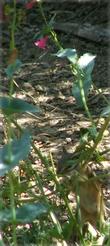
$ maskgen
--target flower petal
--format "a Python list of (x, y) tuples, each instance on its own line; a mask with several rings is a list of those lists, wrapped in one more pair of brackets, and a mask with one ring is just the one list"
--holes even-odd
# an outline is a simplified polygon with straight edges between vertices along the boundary
[(35, 45), (42, 49), (45, 49), (47, 44), (48, 36), (46, 36), (34, 42)]
[(25, 4), (25, 8), (28, 9), (34, 8), (33, 7), (37, 1), (35, 0), (31, 0), (31, 1)]

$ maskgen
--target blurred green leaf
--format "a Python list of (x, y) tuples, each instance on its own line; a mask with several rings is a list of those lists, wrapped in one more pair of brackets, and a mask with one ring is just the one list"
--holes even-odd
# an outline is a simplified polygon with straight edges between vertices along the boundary
[(77, 65), (78, 67), (78, 77), (76, 79), (75, 83), (73, 85), (72, 89), (72, 93), (76, 100), (76, 101), (80, 107), (83, 107), (83, 97), (87, 98), (88, 92), (91, 86), (92, 82), (91, 74), (94, 66), (95, 60), (95, 56), (92, 55), (88, 53), (87, 53), (85, 54), (79, 58)]
[(73, 220), (70, 219), (69, 221), (64, 223), (63, 226), (63, 236), (65, 240), (69, 240), (73, 233), (73, 226), (74, 226), (73, 222), (74, 224)]
[(17, 58), (14, 62), (14, 63), (8, 65), (8, 66), (5, 70), (6, 73), (9, 79), (11, 79), (16, 71), (18, 71), (22, 65), (22, 62), (18, 59)]
[(36, 112), (40, 112), (40, 109), (38, 107), (28, 103), (21, 99), (14, 98), (2, 97), (0, 99), (0, 109), (6, 114), (20, 113), (29, 112), (35, 113)]
[(3, 148), (0, 148), (0, 176), (4, 176), (6, 173), (19, 164), (19, 161), (25, 159), (27, 156), (30, 150), (31, 142), (31, 138), (29, 133), (27, 132), (25, 132), (19, 140), (13, 140), (10, 144), (6, 144)]
[(92, 127), (88, 128), (89, 134), (90, 132), (91, 139), (95, 140), (98, 135), (98, 132), (96, 127), (94, 126), (90, 126)]
[(43, 34), (40, 32), (39, 32), (35, 34), (33, 38), (34, 42), (35, 41), (39, 40), (43, 38)]
[(58, 232), (58, 231), (56, 227), (52, 227), (49, 231), (49, 235), (50, 234), (52, 238), (61, 239), (62, 239), (62, 237)]
[(105, 116), (110, 115), (110, 105), (108, 105), (108, 106), (104, 108), (101, 114), (103, 116)]
[(34, 38), (33, 36), (34, 41), (40, 40), (41, 39), (45, 37), (43, 36), (48, 36), (50, 34), (51, 28), (49, 25), (48, 26), (44, 26), (41, 31), (37, 32), (34, 36)]
[(75, 49), (72, 49), (68, 48), (66, 49), (62, 49), (58, 51), (55, 55), (56, 56), (60, 58), (65, 58), (66, 57), (70, 62), (75, 63), (76, 63), (77, 59), (77, 54)]
[[(46, 214), (48, 211), (47, 207), (43, 204), (39, 203), (34, 203), (36, 204), (26, 204), (18, 208), (16, 208), (16, 219), (15, 223), (17, 224), (19, 223), (24, 224), (33, 222), (35, 219), (39, 219), (42, 215)], [(4, 211), (0, 211), (0, 222), (2, 225), (6, 223), (12, 223), (13, 219), (12, 213), (11, 210), (7, 209), (2, 210)]]
[(62, 234), (59, 234), (57, 229), (55, 228), (57, 227), (52, 227), (49, 231), (49, 233), (53, 238), (62, 239), (62, 235), (65, 241), (66, 240), (70, 239), (71, 234), (72, 236), (73, 230), (73, 221), (69, 220), (71, 221), (64, 223), (63, 222), (62, 231), (63, 229)]
[(48, 26), (52, 29), (53, 26), (55, 21), (56, 13), (51, 17), (51, 18), (48, 24)]

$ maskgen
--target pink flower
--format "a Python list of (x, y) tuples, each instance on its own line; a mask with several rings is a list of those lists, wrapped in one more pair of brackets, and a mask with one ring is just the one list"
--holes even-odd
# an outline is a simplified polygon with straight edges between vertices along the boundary
[(40, 39), (33, 43), (35, 44), (35, 45), (42, 49), (45, 49), (47, 44), (48, 36), (46, 36)]
[(31, 1), (25, 4), (25, 8), (28, 9), (34, 8), (33, 7), (37, 1), (35, 0), (31, 0)]

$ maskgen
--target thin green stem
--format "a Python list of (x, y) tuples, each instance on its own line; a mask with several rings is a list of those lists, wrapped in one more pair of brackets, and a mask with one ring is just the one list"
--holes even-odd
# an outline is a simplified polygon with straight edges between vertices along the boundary
[[(33, 142), (32, 145), (32, 146), (35, 152), (38, 156), (48, 171), (52, 180), (53, 180), (56, 186), (56, 189), (60, 192), (60, 196), (61, 195), (63, 200), (64, 200), (66, 207), (67, 208), (70, 219), (72, 222), (73, 226), (77, 227), (77, 232), (78, 230), (78, 232), (80, 236), (80, 232), (78, 224), (76, 222), (76, 219), (69, 204), (68, 200), (65, 194), (64, 195), (64, 191), (59, 182), (57, 175), (55, 171), (54, 164), (52, 160), (52, 158), (51, 156), (52, 166), (54, 168), (50, 169), (50, 167), (49, 162), (47, 158), (48, 157), (43, 156), (41, 152), (34, 144)], [(42, 182), (40, 178), (36, 172), (36, 176), (38, 181), (39, 187), (43, 196), (43, 198), (44, 196), (48, 205), (48, 201), (44, 193), (42, 186)], [(15, 123), (15, 125), (20, 131), (21, 132), (23, 131), (21, 127), (18, 124), (18, 123), (13, 120), (12, 121), (14, 125)], [(59, 233), (61, 231), (61, 227), (60, 230), (59, 232), (59, 224), (58, 222), (57, 226), (58, 224), (57, 230)], [(52, 215), (52, 219), (53, 217), (53, 212), (49, 215)], [(77, 224), (77, 226), (75, 225)]]
[(12, 174), (10, 170), (8, 177), (9, 175), (9, 179), (10, 191), (10, 204), (12, 215), (12, 222), (13, 236), (13, 240), (14, 246), (17, 246), (17, 242), (16, 231), (16, 211), (15, 207), (14, 194), (14, 185), (12, 179)]
[[(50, 175), (52, 179), (56, 185), (57, 190), (61, 193), (60, 194), (62, 197), (65, 203), (67, 210), (68, 208), (68, 212), (71, 222), (72, 220), (73, 226), (77, 227), (77, 230), (80, 236), (81, 236), (80, 233), (80, 229), (77, 223), (76, 224), (76, 220), (75, 216), (74, 216), (70, 206), (67, 198), (65, 194), (64, 195), (64, 191), (63, 189), (59, 183), (58, 178), (55, 171), (55, 168), (51, 170), (49, 167), (49, 163), (47, 159), (43, 156), (39, 149), (33, 144), (32, 145), (32, 146), (35, 151), (39, 157), (42, 161), (42, 162), (47, 169), (50, 174)], [(54, 165), (53, 163), (52, 166)]]
[(105, 120), (105, 122), (101, 128), (98, 134), (98, 135), (95, 140), (93, 147), (91, 147), (90, 151), (88, 151), (87, 155), (85, 157), (85, 162), (83, 163), (83, 167), (86, 167), (91, 159), (92, 155), (93, 157), (94, 152), (96, 149), (101, 140), (102, 140), (104, 132), (107, 128), (109, 124), (110, 120), (110, 114)]
[(56, 34), (48, 24), (45, 14), (43, 9), (42, 4), (41, 2), (38, 2), (41, 15), (48, 30), (50, 30), (50, 32), (52, 39), (57, 47), (58, 49), (62, 49), (62, 47), (60, 43), (61, 42), (59, 42)]
[[(10, 49), (12, 53), (15, 47), (15, 36), (16, 22), (16, 0), (13, 0), (13, 18), (11, 26), (11, 33), (10, 48)], [(10, 82), (10, 88), (9, 93), (10, 99), (12, 97), (14, 84), (13, 81), (13, 77)]]
[[(49, 208), (50, 212), (50, 216), (56, 228), (58, 233), (63, 240), (62, 236), (63, 234), (61, 226), (59, 222), (54, 213), (50, 207), (48, 200), (44, 192), (42, 182), (40, 177), (38, 173), (36, 172), (34, 172), (34, 176), (36, 177), (38, 184), (39, 188), (44, 199), (44, 200)], [(42, 155), (39, 149), (37, 149), (33, 143), (32, 146), (35, 151), (43, 163), (45, 163), (46, 167), (48, 166), (48, 159)], [(13, 122), (17, 127), (20, 131), (21, 132), (23, 132), (22, 128), (13, 120), (12, 120)]]
[(14, 85), (13, 83), (13, 79), (11, 79), (10, 84), (9, 95), (11, 100), (12, 97)]
[(13, 0), (13, 19), (11, 27), (11, 35), (10, 48), (12, 51), (15, 47), (15, 35), (16, 21), (16, 0)]
[(86, 113), (90, 121), (95, 128), (95, 124), (93, 120), (92, 116), (90, 112), (86, 101), (85, 92), (83, 86), (83, 76), (84, 78), (83, 70), (82, 72), (80, 68), (79, 70), (78, 64), (74, 64), (76, 65), (71, 66), (71, 69), (73, 69), (73, 74), (74, 72), (74, 68), (76, 72), (75, 78), (76, 76), (77, 83), (79, 83), (79, 85), (81, 96), (82, 102)]
[[(16, 218), (16, 211), (15, 207), (14, 192), (14, 185), (12, 179), (11, 170), (9, 173), (9, 180), (10, 190), (9, 188), (10, 192), (10, 207), (12, 214), (12, 221), (13, 237), (13, 241), (15, 246), (17, 246), (16, 230), (16, 224), (15, 226)], [(11, 120), (10, 116), (8, 117), (7, 118), (7, 130), (8, 146), (8, 160), (9, 164), (10, 164), (12, 157), (12, 153), (11, 138), (12, 134), (11, 125)]]
[(43, 18), (44, 22), (48, 28), (48, 24), (44, 13), (44, 10), (43, 10), (41, 1), (39, 1), (38, 4), (42, 18)]
[(79, 79), (79, 83), (81, 95), (83, 104), (88, 117), (92, 124), (94, 125), (94, 120), (93, 122), (92, 116), (87, 105), (86, 99), (85, 96), (85, 92), (84, 92), (82, 79)]
[[(87, 105), (86, 99), (85, 97), (85, 93), (83, 87), (82, 79), (81, 77), (81, 73), (78, 68), (78, 65), (76, 69), (76, 67), (72, 64), (72, 67), (70, 63), (70, 68), (73, 73), (74, 73), (74, 68), (75, 70), (77, 69), (78, 77), (79, 84), (82, 100), (83, 104), (88, 117), (90, 120), (93, 126), (95, 126), (92, 116)], [(63, 47), (62, 46), (58, 40), (56, 33), (49, 27), (51, 26), (48, 26), (48, 23), (45, 16), (44, 11), (42, 7), (41, 1), (40, 3), (39, 1), (39, 6), (41, 14), (46, 25), (50, 30), (50, 31), (52, 38), (52, 39), (56, 45), (57, 48), (59, 49), (63, 49)]]
[(58, 233), (62, 239), (63, 233), (60, 223), (54, 213), (52, 209), (52, 207), (51, 209), (47, 198), (45, 195), (43, 188), (42, 182), (40, 177), (38, 173), (36, 171), (35, 175), (37, 179), (39, 188), (44, 199), (44, 200), (49, 208), (50, 212), (50, 216), (56, 228)]

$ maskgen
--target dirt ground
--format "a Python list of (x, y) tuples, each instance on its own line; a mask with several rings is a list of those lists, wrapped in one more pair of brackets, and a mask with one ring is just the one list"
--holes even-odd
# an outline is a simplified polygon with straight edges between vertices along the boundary
[[(57, 59), (50, 54), (57, 51), (50, 40), (49, 42), (47, 50), (43, 51), (33, 45), (33, 36), (42, 28), (42, 20), (37, 8), (27, 11), (25, 17), (25, 21), (23, 21), (17, 30), (16, 35), (16, 44), (19, 51), (19, 57), (23, 64), (21, 71), (22, 72), (15, 77), (16, 81), (19, 86), (15, 91), (14, 95), (20, 98), (24, 98), (33, 103), (39, 105), (42, 111), (42, 115), (35, 118), (27, 118), (24, 116), (18, 121), (22, 124), (31, 128), (35, 143), (48, 155), (49, 152), (53, 153), (55, 160), (60, 156), (64, 145), (67, 150), (73, 151), (81, 136), (81, 128), (87, 128), (90, 124), (84, 111), (78, 108), (74, 99), (71, 94), (71, 90), (74, 79), (69, 69), (68, 61)], [(46, 16), (50, 20), (53, 15), (56, 14), (55, 21), (59, 22), (76, 22), (82, 25), (86, 22), (95, 25), (99, 25), (109, 29), (109, 23), (108, 4), (99, 4), (98, 2), (81, 4), (79, 3), (69, 3), (68, 1), (62, 4), (44, 3), (44, 8)], [(110, 88), (109, 85), (109, 44), (102, 43), (98, 43), (73, 35), (72, 32), (64, 33), (66, 32), (57, 31), (58, 37), (64, 48), (76, 48), (79, 55), (89, 52), (96, 55), (96, 62), (93, 74), (93, 80), (95, 85), (102, 90), (103, 94), (109, 99)], [(94, 119), (97, 119), (106, 103), (94, 90), (90, 95), (88, 103), (90, 110), (93, 114)], [(9, 32), (5, 23), (2, 30), (3, 34), (3, 51), (2, 49), (4, 67), (6, 67), (7, 52), (9, 41)], [(1, 74), (4, 82), (1, 86), (1, 91), (3, 95), (8, 92), (8, 82), (6, 78), (4, 69), (2, 69)], [(110, 143), (109, 128), (105, 135), (101, 148), (103, 149), (110, 148)], [(108, 194), (108, 196), (108, 202), (110, 199)], [(22, 91), (25, 90), (26, 94)]]

